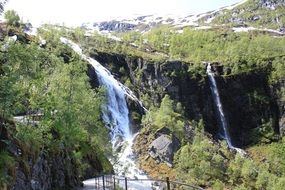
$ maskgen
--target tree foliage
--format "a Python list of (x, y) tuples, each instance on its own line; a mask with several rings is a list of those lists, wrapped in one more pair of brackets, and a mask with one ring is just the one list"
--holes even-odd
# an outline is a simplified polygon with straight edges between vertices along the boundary
[(170, 129), (174, 134), (176, 134), (181, 141), (184, 135), (184, 124), (183, 119), (181, 113), (176, 112), (176, 107), (173, 102), (168, 95), (165, 95), (165, 96), (162, 100), (161, 104), (159, 108), (152, 107), (148, 113), (144, 116), (142, 121), (143, 125), (147, 126), (151, 126), (152, 129), (155, 130), (165, 127)]
[(203, 135), (200, 133), (195, 136), (192, 144), (188, 144), (183, 146), (176, 157), (176, 166), (179, 174), (179, 178), (182, 179), (188, 183), (192, 184), (203, 185), (211, 186), (211, 183), (216, 180), (224, 181), (224, 176), (226, 171), (225, 164), (226, 159), (219, 154), (219, 147), (213, 144)]
[[(23, 119), (22, 122), (16, 122), (16, 130), (11, 132), (23, 148), (23, 154), (29, 153), (35, 157), (42, 151), (49, 154), (55, 154), (63, 150), (69, 152), (73, 158), (77, 161), (79, 171), (83, 172), (85, 165), (83, 162), (87, 155), (96, 159), (100, 162), (102, 161), (103, 169), (109, 172), (113, 169), (107, 160), (103, 151), (109, 151), (108, 135), (108, 131), (104, 126), (101, 119), (101, 106), (104, 102), (105, 91), (102, 88), (92, 89), (86, 74), (87, 68), (87, 63), (81, 60), (81, 58), (68, 47), (61, 44), (57, 34), (55, 32), (54, 36), (45, 49), (40, 47), (36, 39), (28, 44), (21, 43), (17, 41), (8, 44), (7, 50), (0, 53), (0, 113), (2, 118), (13, 119), (14, 116), (21, 115)], [(0, 156), (5, 162), (6, 154), (1, 152)], [(4, 174), (0, 170), (1, 174), (1, 181)], [(0, 42), (0, 46), (8, 42)], [(92, 150), (94, 155), (90, 155)]]
[[(175, 169), (178, 174), (177, 178), (191, 184), (199, 185), (205, 187), (211, 187), (214, 189), (228, 188), (226, 189), (262, 189), (266, 190), (281, 189), (284, 184), (285, 168), (284, 148), (285, 146), (283, 142), (268, 144), (258, 147), (253, 147), (250, 153), (247, 157), (243, 157), (240, 155), (229, 150), (226, 143), (221, 143), (215, 142), (202, 131), (196, 129), (194, 136), (194, 140), (181, 147), (181, 148), (177, 153), (175, 157)], [(261, 160), (257, 159), (254, 154), (262, 155)], [(192, 125), (196, 128), (198, 126)]]
[(18, 14), (17, 14), (15, 10), (9, 10), (5, 12), (4, 17), (6, 21), (9, 26), (13, 26), (15, 27), (19, 26), (20, 22), (20, 18)]

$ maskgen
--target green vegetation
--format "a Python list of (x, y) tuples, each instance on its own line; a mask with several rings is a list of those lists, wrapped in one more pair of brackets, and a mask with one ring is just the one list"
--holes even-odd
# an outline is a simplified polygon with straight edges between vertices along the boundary
[(11, 180), (9, 175), (7, 175), (7, 168), (8, 170), (13, 167), (14, 167), (14, 161), (10, 154), (5, 151), (1, 151), (0, 154), (0, 188), (2, 188), (4, 184), (4, 182)]
[[(186, 140), (184, 128), (185, 118), (182, 117), (183, 111), (171, 100), (169, 96), (165, 96), (158, 108), (148, 104), (150, 108), (146, 115), (142, 118), (142, 124), (154, 134), (158, 130), (165, 127), (171, 130), (173, 134), (178, 137), (182, 144), (181, 149), (176, 153), (175, 160), (174, 169), (177, 174), (176, 179), (192, 184), (215, 189), (282, 189), (285, 175), (282, 152), (284, 148), (284, 142), (278, 141), (272, 127), (272, 121), (263, 122), (263, 125), (256, 131), (254, 131), (256, 140), (254, 141), (257, 145), (249, 149), (249, 156), (243, 157), (228, 149), (226, 143), (222, 142), (217, 142), (208, 134), (203, 129), (203, 121), (197, 122), (193, 121), (189, 122), (194, 128), (195, 133), (190, 142)], [(233, 75), (252, 71), (257, 72), (266, 72), (268, 75), (268, 82), (273, 86), (284, 79), (285, 73), (284, 55), (285, 37), (274, 37), (269, 34), (252, 31), (247, 33), (235, 33), (227, 28), (207, 30), (194, 30), (190, 28), (185, 28), (182, 33), (177, 33), (176, 30), (168, 26), (163, 26), (156, 29), (145, 34), (141, 34), (137, 32), (131, 32), (119, 35), (123, 41), (111, 43), (111, 40), (103, 37), (100, 41), (96, 36), (88, 38), (93, 40), (94, 42), (87, 42), (82, 41), (85, 47), (93, 47), (87, 51), (93, 53), (97, 51), (106, 51), (106, 47), (110, 48), (111, 53), (122, 53), (135, 56), (142, 56), (146, 54), (155, 56), (159, 53), (167, 56), (172, 59), (177, 59), (189, 62), (190, 66), (189, 73), (192, 76), (201, 76), (205, 75), (205, 66), (202, 61), (219, 62), (227, 71), (224, 75)], [(264, 103), (268, 104), (269, 100), (267, 96), (261, 96), (259, 92), (254, 91), (248, 95), (252, 100), (257, 101), (252, 103)], [(140, 161), (144, 168), (149, 164), (155, 168), (155, 163), (142, 163), (145, 161)], [(285, 97), (284, 89), (280, 88), (279, 96)], [(149, 98), (146, 93), (142, 99), (149, 103)], [(261, 159), (253, 154), (263, 154)], [(143, 54), (137, 54), (138, 50), (144, 52)], [(132, 43), (136, 43), (136, 47), (133, 47)], [(121, 47), (127, 47), (122, 51)], [(159, 62), (164, 60), (158, 58)], [(98, 39), (97, 45), (94, 43)]]
[[(10, 42), (7, 40), (0, 42), (0, 47), (6, 47), (6, 50), (0, 52), (0, 112), (1, 118), (10, 120), (17, 114), (25, 115), (25, 122), (16, 122), (14, 127), (7, 128), (12, 135), (10, 141), (18, 142), (23, 155), (22, 160), (14, 160), (18, 162), (25, 162), (27, 167), (30, 155), (34, 159), (42, 153), (52, 156), (65, 152), (75, 159), (78, 166), (79, 176), (83, 175), (85, 169), (92, 166), (85, 162), (87, 158), (92, 158), (102, 164), (103, 171), (108, 172), (112, 171), (112, 167), (105, 156), (105, 152), (109, 152), (110, 146), (108, 143), (108, 131), (103, 125), (100, 116), (102, 103), (105, 101), (104, 96), (105, 90), (101, 88), (95, 89), (91, 89), (88, 78), (86, 74), (87, 68), (87, 63), (81, 60), (81, 58), (68, 47), (60, 43), (59, 38), (60, 34), (53, 31), (53, 36), (48, 32), (42, 33), (42, 37), (46, 39), (48, 44), (45, 48), (40, 48), (38, 43), (39, 39), (35, 38), (27, 44), (18, 42)], [(7, 175), (7, 167), (2, 168), (3, 165), (10, 166), (13, 160), (9, 152), (1, 150), (0, 157), (1, 166), (0, 175), (0, 185), (11, 181), (12, 174)], [(25, 36), (21, 33), (17, 35)]]
[[(205, 75), (205, 66), (202, 62), (217, 62), (223, 65), (227, 68), (226, 74), (236, 74), (253, 70), (262, 69), (268, 69), (271, 73), (270, 82), (275, 82), (285, 75), (284, 57), (285, 47), (285, 37), (274, 37), (268, 33), (264, 33), (257, 31), (253, 31), (237, 33), (226, 27), (222, 28), (213, 28), (209, 30), (195, 30), (191, 28), (184, 28), (183, 32), (179, 32), (170, 26), (161, 25), (146, 33), (142, 34), (134, 31), (120, 34), (112, 34), (120, 37), (123, 41), (115, 41), (111, 39), (95, 33), (91, 36), (87, 38), (78, 38), (73, 32), (74, 39), (81, 39), (79, 41), (87, 51), (89, 53), (95, 53), (99, 51), (129, 55), (136, 57), (142, 57), (147, 60), (152, 60), (162, 62), (168, 59), (175, 59), (184, 61), (190, 64), (189, 73), (192, 77)], [(269, 67), (271, 63), (272, 68)]]
[(173, 100), (171, 100), (169, 96), (165, 94), (165, 96), (162, 100), (161, 104), (159, 108), (151, 107), (149, 112), (144, 116), (142, 120), (142, 124), (145, 126), (151, 127), (151, 129), (155, 131), (164, 127), (169, 128), (181, 141), (184, 135), (183, 130), (184, 124), (182, 116), (183, 115), (177, 111), (178, 106), (175, 106)]
[(223, 180), (225, 171), (225, 158), (219, 153), (222, 149), (214, 144), (210, 142), (208, 138), (201, 134), (196, 134), (192, 144), (188, 144), (182, 147), (179, 152), (177, 156), (177, 160), (176, 169), (178, 174), (178, 178), (191, 184), (196, 184), (206, 186), (211, 186), (214, 181), (219, 180)]
[[(248, 153), (245, 157), (228, 148), (226, 142), (218, 142), (211, 137), (212, 136), (204, 131), (204, 125), (202, 120), (198, 121), (188, 121), (193, 129), (191, 139), (186, 139), (184, 128), (185, 118), (181, 117), (181, 106), (175, 106), (174, 102), (166, 95), (158, 108), (152, 107), (148, 113), (143, 118), (142, 123), (145, 128), (142, 132), (147, 131), (147, 135), (150, 139), (154, 133), (160, 128), (165, 127), (171, 130), (173, 135), (178, 137), (182, 145), (180, 150), (176, 153), (174, 166), (169, 174), (176, 172), (175, 179), (190, 184), (196, 185), (207, 188), (218, 189), (280, 189), (284, 188), (285, 167), (284, 158), (285, 145), (283, 141), (276, 142), (275, 135), (273, 131), (271, 121), (265, 123), (256, 133), (258, 136), (257, 144), (247, 149)], [(152, 164), (152, 161), (146, 160), (147, 164), (142, 163), (145, 161), (139, 160), (144, 168), (156, 175), (155, 170), (148, 169), (148, 164)], [(161, 165), (152, 167), (158, 167), (160, 170)]]
[[(265, 144), (260, 147), (253, 147), (249, 150), (250, 154), (249, 157), (243, 157), (228, 150), (227, 145), (223, 142), (221, 143), (215, 142), (207, 135), (203, 132), (196, 130), (193, 142), (186, 144), (180, 149), (176, 155), (176, 161), (175, 168), (179, 179), (191, 184), (199, 185), (205, 187), (211, 187), (214, 189), (223, 189), (222, 187), (229, 189), (281, 189), (284, 182), (285, 171), (284, 168), (285, 165), (284, 160), (284, 149), (285, 145), (281, 142), (279, 143)], [(253, 154), (263, 152), (262, 159), (256, 158)]]
[[(235, 33), (225, 28), (202, 31), (186, 28), (182, 33), (178, 33), (168, 25), (143, 34), (132, 32), (124, 34), (118, 34), (124, 41), (115, 41), (95, 33), (86, 38), (80, 29), (73, 31), (61, 30), (62, 34), (71, 38), (80, 43), (88, 53), (105, 52), (131, 55), (162, 62), (165, 58), (179, 59), (190, 63), (189, 75), (194, 76), (201, 76), (205, 75), (205, 66), (202, 61), (218, 62), (229, 70), (225, 75), (232, 75), (251, 71), (258, 72), (260, 71), (268, 73), (268, 81), (272, 85), (283, 79), (285, 75), (284, 56), (285, 38), (273, 37), (268, 34), (264, 34), (252, 31), (247, 33)], [(276, 141), (276, 137), (271, 127), (272, 121), (264, 122), (262, 127), (256, 131), (255, 142), (259, 145), (264, 147), (267, 152), (262, 159), (258, 159), (252, 154), (260, 149), (256, 146), (249, 150), (250, 155), (244, 158), (227, 149), (227, 144), (215, 142), (203, 129), (203, 121), (198, 122), (190, 121), (195, 130), (195, 134), (190, 142), (186, 141), (184, 128), (185, 118), (183, 118), (183, 110), (171, 100), (169, 96), (165, 96), (158, 108), (148, 104), (150, 108), (149, 112), (143, 117), (142, 124), (150, 129), (152, 133), (164, 127), (170, 129), (174, 135), (178, 137), (182, 144), (182, 148), (178, 152), (175, 157), (175, 162), (174, 169), (177, 174), (177, 179), (188, 183), (216, 189), (281, 189), (285, 175), (283, 157), (281, 156), (284, 143), (280, 142), (272, 143), (272, 141)], [(269, 99), (264, 96), (260, 96), (258, 92), (253, 91), (248, 96), (259, 103), (268, 103)], [(44, 30), (41, 32), (51, 41), (56, 41), (55, 35)], [(61, 47), (61, 51), (66, 55), (71, 55), (73, 53)], [(143, 98), (149, 103), (149, 98), (146, 93)], [(280, 96), (284, 96), (284, 89), (280, 89)], [(135, 43), (137, 47), (131, 44)], [(47, 47), (52, 48), (49, 44)]]
[(4, 17), (8, 25), (13, 26), (19, 26), (20, 22), (20, 18), (18, 14), (17, 15), (16, 11), (12, 10), (9, 10), (5, 12)]
[[(221, 30), (222, 29), (210, 30), (193, 30), (188, 28), (184, 28), (183, 33), (177, 33), (173, 31), (172, 34), (168, 34), (164, 37), (169, 39), (163, 41), (159, 40), (160, 33), (156, 32), (150, 32), (147, 36), (143, 36), (142, 38), (153, 39), (157, 38), (157, 44), (152, 44), (154, 49), (165, 52), (171, 57), (175, 59), (181, 59), (191, 63), (194, 63), (192, 67), (197, 72), (204, 72), (200, 69), (206, 70), (201, 66), (203, 61), (215, 62), (219, 62), (227, 67), (231, 68), (231, 74), (235, 74), (246, 71), (267, 66), (269, 61), (273, 61), (273, 66), (277, 65), (284, 55), (285, 49), (284, 50), (285, 38), (275, 38), (267, 34), (258, 34), (257, 32), (239, 33), (235, 33), (227, 29)], [(162, 47), (164, 43), (168, 43), (167, 49), (163, 48)], [(162, 33), (166, 28), (161, 28)], [(280, 75), (285, 74), (283, 73), (279, 74)]]
[[(27, 122), (17, 123), (7, 129), (13, 136), (12, 141), (16, 141), (23, 152), (23, 164), (28, 167), (28, 160), (27, 155), (31, 155), (34, 159), (42, 153), (52, 156), (57, 155), (61, 152), (68, 152), (75, 161), (79, 169), (79, 175), (83, 175), (85, 169), (90, 167), (85, 158), (91, 158), (99, 161), (102, 165), (103, 172), (111, 172), (112, 167), (105, 155), (111, 151), (108, 142), (108, 132), (101, 121), (100, 114), (105, 92), (104, 88), (91, 89), (86, 73), (87, 65), (73, 50), (60, 43), (59, 37), (65, 36), (81, 44), (87, 53), (94, 54), (98, 52), (118, 53), (142, 58), (151, 62), (156, 61), (162, 62), (168, 59), (175, 59), (186, 61), (190, 66), (188, 72), (193, 77), (205, 75), (205, 66), (202, 61), (218, 62), (228, 70), (224, 75), (233, 75), (254, 70), (258, 71), (262, 69), (268, 73), (268, 81), (273, 86), (285, 77), (285, 38), (257, 32), (235, 33), (225, 28), (202, 31), (185, 28), (181, 34), (169, 26), (162, 26), (144, 34), (133, 32), (117, 35), (121, 37), (122, 41), (116, 41), (95, 32), (86, 37), (84, 29), (76, 28), (71, 30), (64, 27), (46, 26), (40, 29), (39, 35), (48, 42), (44, 47), (40, 47), (38, 37), (27, 39), (28, 43), (12, 42), (6, 39), (0, 42), (1, 51), (0, 56), (0, 117), (11, 121), (15, 115), (26, 115)], [(256, 139), (257, 145), (249, 149), (249, 156), (245, 158), (229, 150), (224, 142), (217, 142), (208, 134), (204, 130), (203, 121), (184, 121), (182, 104), (176, 104), (167, 94), (158, 107), (147, 105), (150, 109), (142, 119), (142, 125), (149, 127), (150, 131), (154, 133), (161, 128), (168, 128), (180, 141), (183, 147), (176, 153), (174, 168), (177, 174), (176, 179), (192, 184), (215, 189), (283, 189), (285, 184), (285, 143), (281, 141), (271, 142), (276, 139), (272, 127), (272, 121), (264, 122), (262, 127), (258, 129)], [(13, 176), (3, 165), (13, 169), (14, 163), (20, 161), (11, 157), (11, 152), (0, 150), (0, 186), (10, 181)], [(7, 11), (5, 16), (10, 27), (18, 27), (19, 19), (17, 13)], [(258, 103), (268, 103), (269, 99), (254, 91), (247, 95)], [(194, 130), (191, 140), (185, 138), (185, 123), (190, 123)], [(285, 101), (285, 91), (282, 87), (277, 93)], [(147, 93), (141, 99), (151, 102), (150, 97)], [(140, 117), (133, 112), (134, 119), (140, 120)], [(131, 83), (126, 76), (126, 83)], [(121, 73), (127, 73), (122, 68)], [(139, 72), (137, 77), (141, 77)]]

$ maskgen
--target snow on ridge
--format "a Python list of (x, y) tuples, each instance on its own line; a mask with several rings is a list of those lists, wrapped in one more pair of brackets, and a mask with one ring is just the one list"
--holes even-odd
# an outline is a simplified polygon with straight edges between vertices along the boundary
[(208, 17), (205, 21), (206, 24), (210, 24), (216, 16), (215, 15), (216, 13), (220, 14), (218, 13), (225, 10), (231, 10), (240, 5), (248, 1), (249, 0), (244, 0), (240, 2), (229, 6), (224, 7), (211, 11), (210, 11), (206, 13), (204, 13), (204, 16), (208, 16)]
[(227, 10), (231, 10), (240, 5), (248, 1), (249, 0), (244, 0), (240, 2), (226, 7), (222, 8), (222, 10), (227, 9)]
[[(135, 15), (131, 15), (127, 17), (118, 17), (103, 21), (99, 22), (94, 22), (92, 26), (89, 22), (89, 24), (85, 24), (82, 26), (87, 26), (86, 28), (93, 30), (95, 30), (100, 33), (107, 33), (111, 31), (101, 31), (100, 26), (101, 23), (108, 22), (117, 22), (122, 23), (129, 24), (133, 25), (135, 30), (139, 28), (138, 26), (143, 25), (145, 25), (151, 28), (156, 25), (161, 24), (168, 24), (178, 28), (181, 27), (193, 26), (194, 27), (200, 27), (199, 23), (198, 21), (203, 18), (205, 18), (204, 22), (205, 26), (211, 24), (213, 20), (217, 15), (222, 14), (222, 11), (227, 10), (231, 10), (240, 5), (248, 1), (249, 0), (241, 0), (240, 2), (229, 6), (223, 7), (222, 8), (210, 11), (204, 13), (184, 15), (178, 15), (168, 14), (164, 15), (152, 14), (143, 15), (139, 14)], [(143, 29), (147, 31), (149, 30), (147, 29)], [(146, 31), (144, 31), (140, 33), (144, 33)]]
[(199, 27), (195, 27), (194, 30), (207, 30), (213, 28), (210, 26), (197, 26)]
[(126, 18), (116, 18), (101, 22), (87, 23), (82, 24), (82, 27), (85, 27), (86, 29), (99, 31), (99, 27), (101, 23), (108, 22), (118, 22), (135, 25), (137, 26), (141, 24), (146, 25), (152, 26), (156, 24), (169, 24), (175, 26), (181, 27), (186, 26), (198, 26), (198, 25), (197, 21), (201, 18), (207, 15), (207, 13), (202, 13), (204, 14), (192, 14), (187, 16), (183, 15), (174, 15), (170, 14), (166, 15), (159, 15), (155, 14), (149, 15), (137, 15), (132, 17)]
[(211, 16), (213, 17), (209, 17), (205, 22), (205, 23), (209, 24), (214, 20), (215, 16)]
[(264, 28), (247, 27), (246, 27), (234, 27), (232, 28), (234, 32), (246, 32), (254, 30), (261, 31), (276, 33), (276, 34), (285, 35), (285, 32), (283, 32), (276, 30)]

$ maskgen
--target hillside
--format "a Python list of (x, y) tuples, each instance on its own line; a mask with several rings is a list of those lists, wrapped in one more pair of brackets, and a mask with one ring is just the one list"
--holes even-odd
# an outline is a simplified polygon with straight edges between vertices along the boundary
[[(47, 24), (35, 29), (28, 23), (20, 22), (20, 16), (14, 11), (8, 13), (13, 16), (0, 25), (0, 147), (0, 189), (10, 190), (53, 190), (78, 189), (83, 180), (105, 174), (135, 179), (152, 179), (160, 181), (168, 177), (172, 180), (214, 190), (233, 189), (237, 190), (254, 189), (283, 190), (285, 185), (285, 41), (283, 26), (283, 1), (255, 1), (247, 0), (232, 6), (202, 14), (176, 18), (149, 15), (140, 17), (88, 24), (76, 28)], [(138, 182), (143, 189), (150, 189), (153, 185), (161, 189), (166, 185), (162, 182), (148, 185)], [(182, 189), (180, 185), (172, 185), (172, 189)], [(277, 22), (270, 22), (277, 16)]]
[(285, 2), (281, 0), (278, 1), (274, 0), (249, 0), (233, 8), (229, 9), (226, 8), (220, 11), (215, 11), (200, 19), (199, 22), (201, 25), (208, 24), (212, 26), (219, 25), (225, 25), (229, 27), (250, 27), (261, 28), (274, 29), (280, 32), (284, 32), (285, 22), (285, 14), (284, 16), (285, 8)]
[(231, 28), (237, 32), (242, 31), (255, 30), (268, 31), (284, 34), (285, 32), (284, 25), (285, 27), (285, 6), (284, 1), (266, 0), (246, 0), (233, 5), (204, 13), (198, 14), (192, 14), (185, 16), (165, 15), (167, 16), (153, 15), (147, 15), (135, 16), (127, 19), (123, 18), (120, 18), (102, 22), (86, 23), (81, 26), (85, 28), (105, 33), (112, 32), (122, 32), (137, 31), (144, 33), (149, 31), (156, 27), (164, 25), (171, 26), (175, 31), (187, 27), (191, 27), (197, 29), (205, 29), (223, 27)]

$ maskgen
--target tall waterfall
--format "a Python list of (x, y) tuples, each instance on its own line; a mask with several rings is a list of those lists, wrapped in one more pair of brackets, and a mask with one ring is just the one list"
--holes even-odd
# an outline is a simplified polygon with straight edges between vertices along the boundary
[[(102, 117), (106, 125), (110, 130), (113, 148), (113, 150), (121, 150), (118, 154), (118, 158), (115, 162), (113, 159), (113, 163), (116, 175), (142, 179), (147, 179), (147, 176), (142, 173), (136, 166), (134, 159), (134, 155), (132, 149), (133, 141), (135, 137), (130, 131), (129, 120), (129, 112), (126, 101), (126, 96), (135, 101), (141, 105), (143, 109), (145, 109), (142, 104), (134, 94), (131, 90), (115, 79), (111, 73), (98, 62), (90, 57), (87, 56), (82, 53), (82, 49), (78, 45), (67, 39), (62, 37), (61, 42), (69, 46), (76, 52), (85, 60), (89, 62), (93, 67), (98, 77), (99, 84), (106, 87), (107, 95), (107, 101), (103, 108)], [(141, 190), (151, 190), (151, 183), (131, 182), (130, 188)]]
[(220, 98), (219, 92), (218, 90), (216, 81), (214, 77), (214, 73), (212, 71), (210, 63), (208, 63), (207, 68), (207, 73), (210, 80), (210, 87), (211, 91), (215, 104), (216, 108), (218, 112), (218, 116), (219, 122), (222, 127), (224, 135), (225, 140), (226, 140), (229, 147), (232, 148), (233, 148), (232, 141), (231, 143), (231, 138), (228, 129), (228, 124), (225, 116)]
[(219, 122), (222, 127), (224, 135), (225, 140), (226, 140), (228, 145), (230, 149), (233, 149), (241, 155), (244, 156), (246, 155), (246, 152), (243, 150), (239, 148), (234, 147), (232, 144), (231, 137), (228, 130), (228, 123), (223, 110), (222, 104), (220, 98), (219, 92), (217, 86), (217, 85), (210, 63), (208, 63), (207, 66), (207, 73), (210, 80), (210, 87), (211, 91), (215, 104), (216, 108), (218, 112), (218, 116)]

